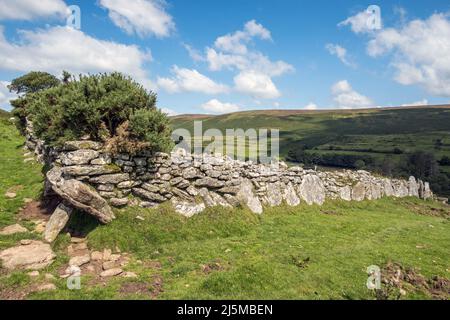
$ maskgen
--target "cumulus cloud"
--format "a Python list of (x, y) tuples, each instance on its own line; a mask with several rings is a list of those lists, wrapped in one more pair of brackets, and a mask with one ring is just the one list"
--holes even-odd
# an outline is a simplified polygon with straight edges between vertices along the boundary
[(274, 99), (280, 97), (281, 95), (279, 91), (269, 76), (263, 73), (258, 72), (254, 71), (243, 71), (234, 77), (235, 89), (239, 92), (243, 93), (248, 94), (255, 98), (268, 99)]
[(165, 78), (159, 77), (157, 81), (158, 86), (170, 93), (189, 92), (196, 92), (208, 94), (215, 94), (224, 93), (228, 91), (228, 87), (222, 84), (217, 83), (206, 76), (193, 69), (180, 68), (176, 65), (172, 67), (173, 77), (169, 78)]
[(217, 71), (228, 70), (238, 72), (234, 79), (235, 86), (235, 90), (242, 93), (251, 95), (254, 99), (271, 99), (281, 96), (273, 81), (272, 77), (280, 76), (284, 74), (295, 70), (293, 66), (281, 60), (275, 61), (270, 60), (266, 55), (250, 46), (256, 39), (268, 41), (272, 41), (272, 37), (270, 31), (253, 19), (245, 24), (243, 29), (217, 38), (212, 46), (206, 47), (204, 56), (190, 46), (185, 46), (194, 61), (206, 61), (210, 71)]
[[(381, 13), (377, 12), (378, 7), (374, 6), (368, 7), (368, 9), (358, 13), (355, 15), (350, 17), (343, 21), (338, 24), (339, 27), (346, 26), (350, 26), (351, 30), (355, 33), (359, 34), (364, 33), (371, 33), (375, 30), (381, 29), (382, 25), (381, 17)], [(375, 12), (372, 10), (374, 8)], [(379, 19), (379, 21), (376, 20)]]
[(43, 30), (23, 31), (19, 32), (20, 38), (17, 42), (9, 42), (5, 37), (2, 29), (0, 26), (0, 70), (27, 72), (31, 70), (40, 70), (59, 75), (63, 69), (75, 74), (118, 71), (131, 76), (147, 88), (153, 88), (144, 67), (144, 63), (151, 60), (151, 54), (140, 50), (138, 46), (120, 44), (115, 42), (101, 40), (91, 37), (76, 29), (65, 27), (55, 27)]
[(440, 14), (434, 14), (425, 20), (414, 20), (399, 28), (389, 28), (380, 32), (368, 43), (367, 50), (368, 54), (373, 57), (377, 57), (388, 54), (392, 54), (392, 65), (396, 71), (394, 79), (399, 83), (405, 85), (420, 85), (432, 94), (446, 97), (450, 97), (450, 21), (448, 15)]
[(40, 18), (49, 17), (62, 17), (68, 13), (68, 8), (64, 1), (60, 0), (38, 0), (40, 1), (32, 0), (0, 0), (0, 20), (24, 20), (28, 21)]
[(336, 83), (332, 86), (331, 91), (333, 96), (333, 100), (338, 108), (347, 109), (351, 109), (372, 107), (374, 105), (373, 101), (369, 98), (355, 91), (351, 86), (347, 80), (343, 80)]
[(224, 103), (216, 99), (213, 99), (201, 105), (202, 109), (203, 109), (208, 112), (217, 113), (230, 113), (235, 112), (239, 110), (239, 106), (235, 104), (229, 103)]
[(312, 103), (310, 103), (306, 106), (305, 107), (304, 109), (307, 110), (314, 110), (318, 109), (318, 106), (314, 103), (310, 102)]
[(348, 56), (347, 55), (347, 50), (343, 47), (339, 45), (335, 44), (328, 44), (327, 43), (326, 48), (330, 54), (335, 55), (341, 62), (350, 67), (355, 67), (355, 64), (349, 60)]
[(11, 93), (7, 87), (10, 83), (11, 82), (5, 81), (0, 81), (0, 108), (4, 109), (5, 110), (10, 110), (11, 108), (10, 104), (10, 100), (16, 99), (17, 95), (13, 93)]
[(114, 24), (129, 34), (136, 34), (141, 37), (152, 35), (159, 37), (166, 37), (170, 35), (175, 28), (175, 24), (171, 15), (166, 12), (165, 6), (165, 2), (161, 0), (100, 0), (100, 5), (105, 8), (108, 9), (110, 18)]
[(191, 45), (184, 43), (183, 42), (183, 47), (187, 50), (189, 55), (193, 61), (197, 62), (201, 61), (205, 61), (205, 59), (199, 51), (191, 46)]

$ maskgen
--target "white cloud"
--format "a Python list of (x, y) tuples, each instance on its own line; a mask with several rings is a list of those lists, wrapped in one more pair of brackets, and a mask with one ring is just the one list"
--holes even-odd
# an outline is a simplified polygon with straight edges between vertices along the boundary
[(10, 100), (16, 99), (17, 95), (13, 93), (9, 92), (9, 90), (7, 87), (10, 83), (11, 82), (4, 81), (0, 81), (0, 108), (7, 110), (10, 110), (11, 108), (10, 104)]
[(351, 86), (347, 80), (343, 80), (336, 83), (332, 86), (331, 91), (333, 95), (333, 100), (338, 107), (344, 109), (348, 109), (365, 108), (372, 107), (374, 104), (372, 100), (365, 96), (355, 91)]
[(355, 67), (355, 64), (353, 62), (349, 61), (349, 59), (347, 55), (347, 50), (343, 47), (339, 45), (335, 44), (328, 44), (327, 43), (326, 48), (330, 54), (337, 56), (341, 62), (348, 66), (353, 67)]
[(318, 109), (318, 106), (314, 103), (310, 102), (312, 103), (310, 103), (306, 106), (305, 107), (304, 109), (307, 110), (314, 110)]
[(274, 99), (280, 97), (281, 95), (279, 91), (269, 76), (263, 73), (258, 72), (254, 71), (243, 71), (234, 77), (235, 89), (239, 92), (248, 94), (255, 98), (266, 99)]
[(225, 93), (230, 89), (226, 86), (215, 82), (206, 76), (193, 69), (180, 68), (176, 65), (172, 67), (172, 72), (175, 77), (169, 78), (165, 78), (159, 77), (157, 81), (158, 86), (170, 93), (189, 92), (196, 92), (208, 94), (214, 94)]
[(397, 29), (393, 28), (386, 29), (380, 32), (368, 43), (367, 50), (368, 54), (373, 57), (378, 57), (385, 54), (392, 53), (392, 66), (396, 69), (395, 80), (399, 83), (405, 85), (419, 85), (426, 89), (429, 93), (440, 96), (450, 97), (450, 21), (448, 15), (440, 14), (435, 14), (425, 20), (414, 20), (402, 27)]
[(212, 99), (201, 106), (205, 111), (216, 113), (230, 113), (235, 112), (239, 110), (239, 106), (235, 104), (229, 103), (224, 103), (216, 99)]
[(109, 10), (109, 16), (114, 24), (129, 34), (133, 34), (135, 33), (141, 37), (149, 35), (154, 35), (158, 37), (166, 37), (170, 35), (175, 28), (175, 24), (171, 15), (168, 14), (165, 9), (165, 2), (161, 0), (100, 0), (100, 5)]
[(161, 108), (161, 111), (169, 116), (175, 116), (180, 114), (176, 111), (168, 108)]
[(259, 51), (248, 45), (256, 39), (271, 41), (272, 37), (270, 31), (253, 19), (245, 24), (243, 29), (217, 38), (212, 47), (206, 47), (204, 56), (189, 46), (185, 46), (194, 61), (206, 61), (210, 71), (217, 71), (228, 70), (238, 72), (234, 78), (235, 86), (235, 90), (244, 94), (248, 94), (257, 99), (271, 99), (279, 97), (280, 93), (273, 81), (272, 77), (280, 76), (284, 74), (295, 70), (293, 66), (281, 60), (276, 61), (272, 61), (265, 55)]
[(29, 21), (34, 19), (46, 17), (62, 17), (68, 13), (68, 8), (64, 1), (60, 0), (38, 0), (40, 1), (32, 0), (0, 0), (0, 20), (25, 20)]
[(20, 31), (20, 40), (15, 43), (9, 42), (3, 34), (3, 30), (0, 26), (0, 70), (27, 72), (34, 70), (45, 71), (59, 75), (63, 69), (75, 74), (118, 71), (131, 76), (147, 88), (151, 89), (152, 85), (144, 68), (144, 63), (151, 60), (151, 53), (141, 51), (136, 45), (125, 45), (110, 41), (99, 40), (89, 36), (78, 30), (66, 27), (55, 27), (43, 30), (27, 31)]
[(429, 105), (429, 103), (427, 99), (423, 99), (423, 100), (418, 101), (407, 104), (403, 104), (402, 106), (425, 106)]
[(193, 61), (197, 62), (201, 61), (205, 61), (205, 59), (199, 51), (191, 46), (191, 45), (183, 43), (183, 47), (188, 51), (189, 55)]
[(232, 34), (228, 34), (217, 38), (214, 45), (218, 49), (224, 52), (227, 52), (244, 55), (248, 52), (247, 43), (249, 42), (255, 37), (259, 38), (263, 40), (271, 40), (271, 36), (270, 31), (265, 28), (260, 24), (256, 23), (255, 19), (245, 23), (244, 30), (239, 30)]
[[(374, 22), (373, 18), (373, 14), (370, 10), (365, 10), (360, 12), (355, 15), (350, 17), (343, 21), (338, 24), (339, 27), (346, 26), (350, 25), (352, 31), (357, 34), (364, 33), (370, 33), (374, 32), (374, 28), (373, 24)], [(380, 14), (379, 28), (381, 28), (381, 16)]]

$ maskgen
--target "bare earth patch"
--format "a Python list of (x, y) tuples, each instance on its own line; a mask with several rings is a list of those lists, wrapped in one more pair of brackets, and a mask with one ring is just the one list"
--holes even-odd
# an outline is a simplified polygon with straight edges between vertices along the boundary
[(399, 264), (389, 262), (382, 270), (382, 289), (377, 290), (377, 299), (383, 300), (388, 299), (400, 299), (401, 295), (406, 295), (412, 291), (418, 291), (423, 292), (430, 296), (431, 298), (441, 300), (446, 300), (450, 298), (450, 280), (442, 277), (434, 276), (431, 278), (427, 278), (414, 270), (413, 268), (406, 268)]

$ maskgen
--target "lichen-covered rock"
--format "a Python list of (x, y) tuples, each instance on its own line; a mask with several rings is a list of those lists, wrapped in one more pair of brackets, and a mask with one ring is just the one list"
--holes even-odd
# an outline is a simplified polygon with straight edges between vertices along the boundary
[(81, 182), (73, 179), (69, 180), (64, 179), (62, 176), (63, 171), (59, 167), (55, 167), (47, 173), (47, 179), (55, 193), (57, 194), (68, 203), (75, 208), (82, 210), (94, 216), (102, 223), (110, 223), (115, 217), (111, 209), (106, 200), (99, 195), (96, 190)]
[(300, 199), (297, 194), (294, 187), (293, 187), (292, 183), (288, 183), (285, 188), (283, 194), (283, 198), (287, 204), (287, 205), (292, 206), (298, 206), (300, 203)]
[(34, 270), (40, 270), (50, 265), (56, 256), (49, 245), (40, 241), (30, 241), (25, 245), (20, 245), (4, 250), (0, 252), (0, 258), (3, 267), (9, 270), (21, 269)]
[(107, 165), (82, 165), (78, 166), (72, 166), (64, 167), (63, 170), (65, 175), (74, 176), (92, 176), (110, 174), (120, 172), (120, 168), (115, 166)]
[(98, 184), (118, 184), (122, 182), (127, 181), (130, 179), (130, 175), (127, 173), (119, 173), (115, 174), (111, 174), (103, 175), (98, 177), (92, 178), (89, 180), (91, 183)]
[(210, 177), (207, 177), (196, 180), (194, 183), (194, 186), (199, 187), (215, 188), (219, 188), (224, 187), (225, 183), (222, 181)]
[(53, 242), (66, 225), (69, 220), (74, 208), (69, 207), (62, 203), (58, 205), (58, 206), (53, 213), (50, 218), (46, 225), (44, 233), (44, 239), (48, 242)]
[(283, 200), (283, 194), (282, 189), (280, 183), (269, 183), (267, 186), (267, 200), (269, 205), (273, 207), (281, 205)]
[(383, 186), (384, 190), (383, 191), (385, 196), (390, 197), (394, 196), (395, 192), (391, 181), (389, 180), (391, 179), (383, 179)]
[(340, 199), (344, 200), (345, 201), (351, 201), (352, 199), (352, 190), (350, 186), (345, 186), (339, 189), (339, 195)]
[(240, 186), (240, 189), (237, 195), (237, 198), (241, 204), (247, 207), (253, 212), (257, 214), (262, 214), (263, 210), (261, 203), (257, 196), (254, 193), (254, 189), (253, 185), (250, 180), (244, 178)]
[(162, 202), (167, 201), (167, 198), (157, 193), (150, 192), (144, 189), (140, 188), (133, 188), (132, 190), (133, 194), (143, 199), (148, 200), (154, 202)]
[(325, 200), (325, 189), (322, 180), (316, 175), (309, 174), (304, 176), (301, 184), (299, 187), (299, 194), (301, 198), (309, 205), (315, 204), (322, 205)]
[(365, 183), (361, 182), (357, 182), (352, 188), (352, 197), (351, 195), (352, 200), (357, 201), (362, 201), (365, 199), (366, 193), (366, 187)]
[(182, 214), (182, 215), (187, 217), (191, 217), (205, 210), (206, 207), (204, 203), (199, 203), (183, 201), (176, 198), (174, 198), (171, 200), (174, 208), (176, 212)]
[(99, 156), (99, 152), (94, 150), (84, 149), (79, 149), (81, 150), (72, 151), (74, 152), (63, 153), (60, 158), (62, 164), (67, 166), (78, 165), (82, 165), (89, 164), (91, 160), (95, 159)]
[(415, 177), (411, 176), (408, 181), (408, 192), (409, 196), (419, 197), (419, 186), (416, 181)]
[(68, 151), (74, 151), (82, 149), (87, 149), (98, 150), (102, 149), (103, 145), (101, 143), (92, 141), (84, 140), (82, 141), (69, 141), (64, 143), (63, 150)]

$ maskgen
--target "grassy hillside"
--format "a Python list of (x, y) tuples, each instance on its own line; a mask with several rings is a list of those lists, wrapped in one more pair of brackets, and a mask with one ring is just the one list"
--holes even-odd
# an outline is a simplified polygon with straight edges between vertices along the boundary
[[(437, 161), (446, 156), (450, 157), (450, 106), (430, 106), (428, 107), (390, 108), (381, 109), (308, 111), (296, 110), (274, 110), (241, 112), (216, 116), (188, 115), (173, 117), (172, 122), (174, 128), (185, 128), (192, 131), (194, 120), (203, 120), (203, 130), (214, 128), (220, 129), (223, 133), (228, 128), (241, 128), (245, 130), (251, 128), (272, 128), (280, 130), (280, 155), (286, 159), (296, 160), (299, 150), (312, 158), (319, 158), (318, 164), (329, 166), (345, 166), (346, 162), (360, 159), (366, 162), (366, 169), (381, 169), (386, 159), (395, 167), (404, 165), (406, 156), (418, 151), (422, 151), (433, 155)], [(450, 167), (447, 165), (440, 168), (442, 172), (450, 173)], [(439, 186), (448, 183), (443, 181), (435, 185)], [(444, 194), (450, 195), (450, 190), (445, 190)]]
[[(58, 256), (54, 264), (42, 271), (39, 277), (32, 277), (25, 271), (7, 272), (0, 268), (0, 299), (22, 296), (28, 299), (300, 299), (423, 299), (432, 298), (449, 299), (448, 290), (450, 274), (450, 211), (448, 205), (409, 199), (383, 199), (378, 201), (355, 203), (339, 202), (327, 202), (323, 207), (302, 205), (296, 208), (283, 207), (267, 209), (263, 215), (257, 216), (246, 210), (213, 208), (189, 220), (177, 214), (168, 206), (152, 209), (130, 208), (116, 211), (117, 220), (107, 226), (100, 226), (88, 216), (78, 215), (71, 221), (70, 228), (87, 232), (88, 246), (95, 249), (116, 248), (131, 254), (131, 262), (126, 270), (134, 272), (139, 276), (135, 280), (121, 277), (100, 281), (89, 275), (82, 276), (82, 290), (67, 290), (65, 279), (58, 277), (68, 264), (67, 248), (69, 241), (67, 234), (60, 235), (53, 247)], [(0, 123), (0, 228), (18, 222), (31, 231), (13, 236), (0, 236), (0, 250), (17, 244), (20, 239), (39, 239), (41, 235), (33, 231), (33, 222), (19, 219), (18, 214), (26, 198), (38, 199), (43, 184), (40, 165), (23, 162), (22, 138), (11, 124), (5, 121)], [(392, 279), (393, 266), (402, 266), (406, 281), (400, 281), (401, 287), (386, 285), (377, 293), (366, 289), (367, 274), (366, 270), (369, 265), (379, 265), (383, 270), (383, 279)], [(44, 274), (51, 274), (57, 290), (34, 293), (33, 288), (45, 281)], [(7, 189), (17, 191), (16, 199), (7, 199), (3, 196)]]

